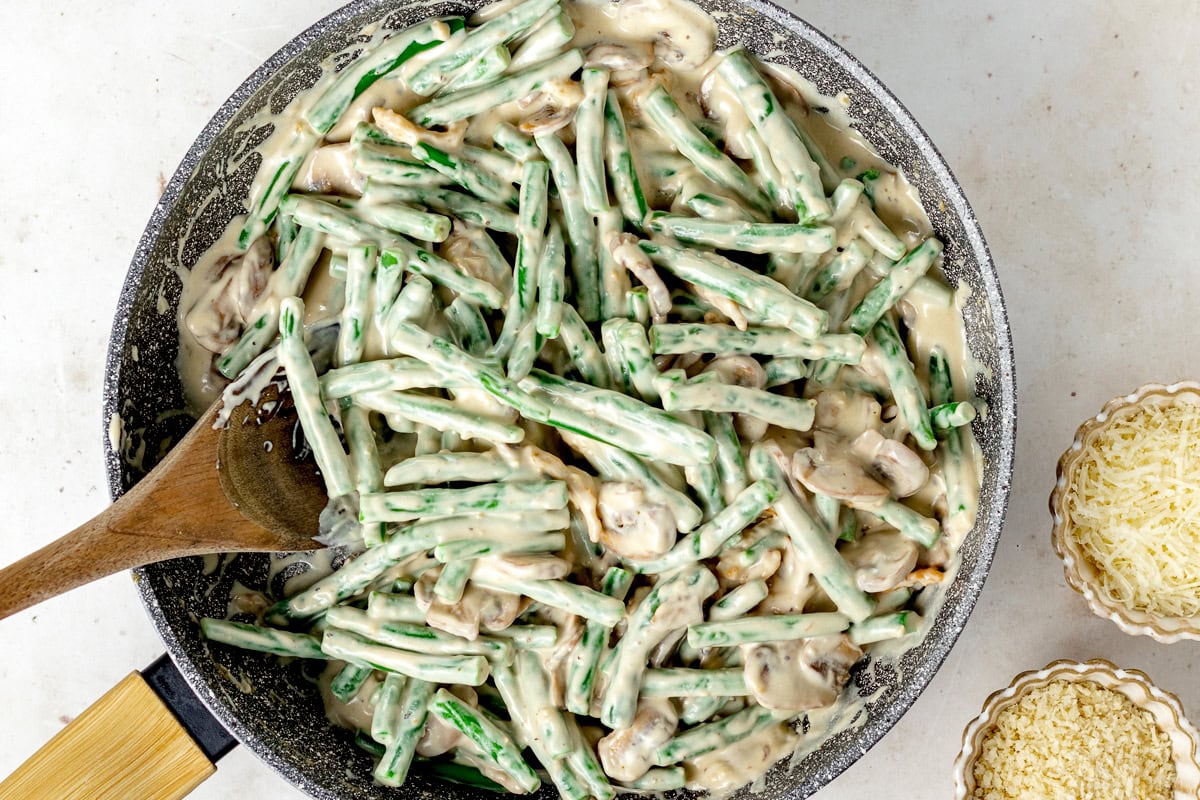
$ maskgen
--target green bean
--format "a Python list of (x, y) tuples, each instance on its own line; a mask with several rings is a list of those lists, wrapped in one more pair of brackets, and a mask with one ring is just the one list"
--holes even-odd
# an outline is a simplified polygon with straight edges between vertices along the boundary
[(884, 315), (911, 287), (915, 281), (926, 273), (933, 265), (943, 248), (940, 240), (929, 238), (909, 253), (894, 266), (886, 276), (867, 293), (847, 318), (843, 326), (845, 330), (864, 335), (874, 327)]
[(772, 279), (713, 253), (690, 251), (657, 242), (640, 241), (638, 246), (655, 262), (680, 278), (729, 298), (772, 323), (787, 328), (803, 337), (811, 337), (821, 333), (827, 325), (827, 314), (807, 301), (800, 298)]
[[(768, 596), (769, 590), (765, 581), (758, 579), (741, 584), (727, 593), (712, 605), (709, 611), (709, 621), (725, 621), (738, 618), (748, 613)], [(749, 552), (756, 546), (752, 546), (745, 552)]]
[(799, 357), (775, 357), (763, 364), (766, 375), (766, 388), (774, 388), (791, 384), (809, 377), (810, 365), (809, 360)]
[(515, 672), (512, 668), (498, 665), (493, 672), (494, 682), (512, 718), (514, 733), (518, 743), (529, 748), (538, 759), (563, 797), (569, 800), (585, 800), (586, 792), (572, 773), (566, 766), (563, 760), (551, 758), (538, 734), (535, 724), (527, 712), (528, 708), (518, 683)]
[(896, 529), (902, 534), (925, 547), (932, 547), (940, 537), (941, 529), (936, 520), (924, 516), (900, 502), (893, 500), (886, 500), (883, 504), (863, 509), (877, 517), (886, 524)]
[(319, 640), (313, 636), (254, 625), (213, 618), (202, 618), (199, 623), (202, 633), (207, 639), (236, 647), (288, 657), (316, 659), (328, 658), (321, 650)]
[(523, 164), (519, 206), (518, 243), (515, 263), (513, 287), (507, 303), (502, 331), (492, 352), (493, 357), (502, 358), (509, 354), (518, 335), (527, 322), (534, 318), (538, 284), (538, 268), (545, 240), (545, 231), (549, 214), (548, 193), (549, 167), (544, 161), (528, 161)]
[[(565, 707), (574, 714), (589, 715), (595, 686), (595, 680), (602, 652), (610, 637), (610, 628), (597, 621), (589, 621), (576, 648), (572, 650), (567, 669), (567, 687), (565, 693)], [(601, 582), (601, 590), (604, 595), (623, 601), (633, 582), (633, 574), (618, 567), (610, 567)]]
[(375, 701), (371, 722), (371, 737), (380, 743), (386, 745), (394, 741), (396, 734), (396, 727), (401, 721), (400, 716), (401, 710), (400, 703), (406, 681), (405, 677), (396, 673), (387, 673)]
[(442, 174), (480, 199), (489, 202), (509, 206), (516, 203), (517, 193), (513, 186), (471, 161), (459, 155), (446, 152), (426, 142), (421, 142), (413, 146), (411, 153), (417, 160)]
[(817, 148), (805, 139), (743, 49), (738, 48), (726, 53), (717, 67), (717, 73), (730, 85), (779, 169), (797, 214), (804, 220), (824, 218), (830, 216), (831, 210), (825, 196), (820, 171), (812, 156)]
[[(873, 607), (872, 599), (858, 588), (851, 569), (831, 542), (830, 534), (788, 488), (778, 495), (773, 508), (796, 548), (813, 562), (813, 574), (818, 583), (843, 614), (854, 621), (861, 621), (871, 614)], [(758, 443), (750, 450), (749, 474), (757, 480), (773, 480), (786, 487), (787, 479), (780, 464), (783, 456), (782, 451), (774, 444)]]
[(509, 379), (519, 381), (526, 376), (536, 362), (546, 341), (536, 330), (536, 319), (529, 319), (524, 324), (517, 335), (508, 358), (507, 367)]
[(791, 193), (785, 184), (784, 177), (762, 135), (756, 130), (752, 128), (742, 132), (742, 138), (755, 167), (755, 176), (772, 203), (777, 216), (784, 216), (796, 213), (791, 197)]
[(901, 638), (915, 631), (921, 619), (915, 611), (905, 611), (883, 614), (851, 625), (848, 634), (852, 642), (859, 646)]
[[(383, 204), (356, 202), (352, 208), (369, 222), (389, 230), (402, 232), (424, 241), (440, 242), (447, 238), (451, 229), (451, 220), (446, 216), (416, 209), (398, 202)], [(394, 190), (402, 187), (386, 187)]]
[(508, 735), (485, 715), (467, 705), (444, 689), (439, 689), (429, 704), (430, 713), (463, 735), (475, 745), (485, 759), (510, 776), (527, 792), (534, 792), (539, 788), (540, 782), (537, 776), (523, 759), (519, 750)]
[(443, 311), (456, 345), (471, 355), (484, 358), (493, 345), (490, 328), (479, 307), (459, 296)]
[(365, 328), (371, 281), (378, 250), (372, 245), (359, 245), (351, 249), (348, 260), (344, 306), (341, 313), (336, 360), (339, 366), (355, 363), (361, 360), (364, 344)]
[(644, 286), (635, 286), (626, 292), (626, 299), (625, 304), (629, 320), (634, 321), (644, 328), (650, 325), (652, 317), (650, 294), (649, 289)]
[(641, 697), (676, 697), (717, 696), (724, 697), (749, 695), (750, 691), (746, 685), (742, 669), (725, 669), (715, 670), (672, 668), (647, 670), (642, 680)]
[(432, 683), (454, 683), (475, 686), (483, 683), (488, 674), (488, 661), (481, 656), (431, 656), (372, 643), (364, 637), (334, 628), (325, 630), (322, 646), (323, 651), (332, 657), (368, 666), (386, 672), (394, 672)]
[(289, 194), (281, 201), (280, 210), (290, 215), (303, 227), (310, 227), (345, 241), (365, 241), (385, 245), (396, 239), (396, 233), (370, 223), (352, 211), (327, 202), (304, 195)]
[(466, 25), (460, 16), (429, 20), (395, 34), (341, 70), (336, 78), (313, 105), (304, 112), (304, 117), (314, 130), (323, 135), (329, 132), (354, 100), (373, 85), (376, 81), (392, 72), (417, 54), (442, 44)]
[(687, 643), (696, 648), (735, 646), (745, 644), (793, 640), (827, 635), (845, 631), (851, 622), (844, 614), (829, 612), (813, 613), (747, 617), (729, 621), (700, 623), (688, 626)]
[[(350, 467), (356, 490), (361, 493), (377, 491), (383, 489), (383, 474), (374, 434), (367, 409), (352, 402), (343, 401), (341, 411), (342, 425), (349, 452)], [(385, 526), (378, 524), (365, 524), (361, 526), (366, 547), (374, 547), (382, 542)]]
[(717, 554), (728, 541), (747, 527), (769, 507), (780, 493), (779, 485), (770, 481), (759, 480), (742, 491), (723, 509), (706, 523), (679, 541), (677, 545), (664, 556), (653, 561), (635, 564), (635, 568), (641, 573), (658, 573), (667, 572), (692, 562), (709, 558)]
[(415, 108), (408, 113), (409, 118), (421, 126), (428, 127), (443, 125), (478, 114), (533, 93), (549, 82), (568, 77), (582, 66), (582, 53), (576, 48), (524, 70), (520, 71), (487, 85), (453, 93), (447, 96), (437, 98)]
[(371, 203), (417, 203), (465, 222), (505, 233), (515, 233), (517, 229), (517, 215), (509, 210), (462, 193), (437, 187), (403, 186), (369, 183), (364, 194), (364, 201)]
[(380, 259), (382, 265), (390, 262), (403, 264), (406, 269), (456, 292), (470, 301), (489, 308), (500, 308), (504, 301), (503, 296), (496, 287), (469, 274), (461, 267), (426, 250), (408, 243), (400, 242), (395, 249), (384, 249)]
[[(692, 211), (700, 218), (707, 221), (726, 222), (752, 222), (755, 215), (739, 203), (735, 201), (710, 192), (696, 192), (685, 199), (682, 204)], [(658, 216), (651, 221), (650, 229), (661, 230), (665, 228), (661, 212), (654, 212)], [(659, 228), (653, 228), (656, 219)]]
[(357, 395), (357, 402), (370, 409), (389, 416), (395, 415), (440, 431), (451, 431), (465, 438), (486, 440), (491, 442), (518, 443), (524, 438), (524, 430), (517, 426), (463, 408), (453, 401), (422, 394), (403, 392), (371, 392)]
[(833, 248), (835, 231), (832, 227), (784, 223), (768, 223), (713, 220), (673, 215), (663, 212), (651, 212), (647, 222), (648, 228), (652, 231), (669, 235), (682, 242), (704, 245), (718, 249), (762, 253), (824, 253)]
[(408, 149), (400, 147), (375, 144), (364, 144), (358, 147), (354, 163), (355, 170), (367, 178), (372, 185), (383, 184), (407, 187), (436, 188), (448, 184), (452, 181), (440, 172), (415, 160)]
[(753, 183), (741, 168), (709, 141), (704, 135), (682, 112), (666, 88), (660, 84), (644, 96), (642, 103), (642, 111), (663, 135), (682, 154), (707, 178), (743, 198), (755, 211), (770, 212), (770, 201)]
[(581, 318), (588, 323), (600, 320), (600, 288), (597, 237), (593, 218), (584, 208), (580, 184), (575, 165), (566, 147), (556, 133), (535, 136), (535, 142), (548, 162), (560, 200), (572, 256), (571, 261), (575, 305)]
[(582, 617), (595, 620), (610, 627), (616, 624), (624, 616), (624, 604), (584, 586), (557, 580), (524, 580), (498, 574), (482, 573), (478, 568), (471, 578), (474, 584), (486, 589), (522, 594), (540, 603)]
[(425, 611), (421, 610), (414, 597), (407, 595), (400, 595), (383, 592), (374, 591), (369, 594), (367, 611), (368, 616), (377, 619), (395, 622), (403, 622), (423, 624), (425, 620)]
[(567, 504), (566, 484), (560, 481), (537, 481), (488, 484), (462, 489), (428, 489), (363, 495), (360, 499), (360, 513), (363, 521), (401, 521), (428, 516), (446, 516), (480, 511), (501, 510), (512, 512), (561, 509)]
[(237, 249), (244, 252), (265, 233), (278, 212), (280, 202), (288, 192), (305, 159), (322, 138), (312, 130), (304, 126), (298, 125), (289, 127), (290, 135), (287, 144), (280, 148), (277, 155), (270, 159), (264, 159), (253, 184), (247, 204), (248, 214), (237, 239)]
[(423, 734), (427, 720), (429, 705), (436, 687), (431, 682), (410, 678), (406, 681), (398, 706), (398, 713), (392, 738), (372, 775), (382, 785), (396, 787), (404, 783), (415, 753), (417, 743)]
[[(387, 351), (391, 350), (392, 332), (398, 324), (409, 323), (421, 324), (428, 320), (434, 310), (435, 298), (432, 284), (422, 276), (413, 274), (400, 291), (381, 321), (380, 327)], [(390, 254), (387, 259), (394, 258)]]
[(519, 161), (523, 162), (541, 157), (541, 153), (531, 139), (509, 123), (501, 122), (494, 127), (492, 133), (494, 144), (508, 153)]
[(702, 413), (706, 430), (714, 440), (717, 447), (715, 464), (720, 482), (724, 501), (729, 504), (748, 485), (745, 462), (739, 439), (729, 416), (707, 411)]
[(518, 479), (530, 479), (537, 476), (537, 472), (517, 468), (494, 450), (485, 453), (455, 452), (408, 458), (392, 466), (384, 477), (384, 485), (391, 486), (418, 484), (435, 484), (463, 481), (481, 483), (501, 481), (507, 478)]
[(759, 419), (776, 426), (799, 431), (808, 431), (812, 426), (815, 415), (815, 400), (788, 397), (753, 388), (715, 383), (697, 384), (693, 383), (664, 390), (662, 397), (664, 408), (670, 411), (699, 410), (743, 414)]
[(680, 761), (689, 760), (746, 739), (769, 726), (781, 724), (776, 712), (755, 705), (724, 718), (689, 730), (679, 735), (658, 749), (655, 754), (655, 763), (661, 766), (668, 766)]
[(604, 109), (604, 154), (615, 197), (626, 221), (633, 227), (640, 228), (649, 210), (642, 188), (632, 150), (630, 146), (625, 122), (616, 90), (611, 88), (607, 91)]
[(609, 388), (612, 384), (611, 377), (603, 355), (598, 347), (592, 334), (578, 313), (572, 305), (564, 304), (560, 329), (560, 339), (575, 369), (586, 383), (601, 388)]
[(300, 295), (307, 283), (310, 273), (321, 255), (325, 242), (325, 236), (320, 232), (307, 228), (301, 228), (294, 241), (288, 255), (275, 271), (268, 285), (264, 300), (258, 301), (252, 313), (254, 320), (246, 329), (238, 342), (217, 361), (217, 369), (225, 377), (233, 379), (264, 351), (278, 333), (279, 311), (278, 300), (284, 297)]
[(565, 45), (571, 41), (575, 33), (574, 23), (568, 14), (559, 10), (557, 14), (554, 9), (543, 16), (541, 21), (526, 35), (514, 54), (510, 70), (524, 69), (560, 53)]
[(436, 559), (447, 564), (462, 561), (469, 561), (486, 556), (499, 555), (543, 553), (561, 551), (565, 546), (565, 536), (560, 533), (550, 533), (508, 541), (490, 541), (456, 540), (439, 544), (434, 552)]
[[(750, 354), (792, 359), (824, 359), (842, 363), (858, 364), (865, 349), (865, 342), (857, 334), (825, 334), (813, 339), (806, 338), (789, 331), (773, 328), (754, 327), (741, 330), (729, 325), (690, 323), (654, 324), (649, 329), (650, 343), (655, 354), (712, 353), (725, 355)], [(787, 374), (796, 374), (793, 367)], [(781, 379), (777, 372), (775, 380)]]
[(901, 418), (919, 447), (925, 450), (934, 450), (937, 444), (924, 392), (915, 374), (914, 368), (905, 351), (905, 347), (895, 326), (888, 317), (883, 317), (875, 325), (871, 333), (879, 347), (885, 372)]
[(427, 62), (407, 79), (407, 83), (410, 90), (420, 95), (429, 96), (448, 84), (475, 60), (497, 46), (506, 44), (538, 21), (541, 16), (557, 4), (557, 0), (530, 0), (516, 6), (511, 10), (468, 32), (459, 45), (445, 55)]
[(536, 317), (536, 329), (538, 334), (550, 339), (558, 338), (563, 312), (563, 299), (566, 293), (566, 259), (562, 229), (556, 220), (552, 220), (537, 269), (538, 283), (538, 297)]
[(318, 466), (324, 478), (328, 496), (333, 499), (354, 491), (348, 458), (322, 404), (318, 379), (305, 343), (303, 330), (304, 304), (299, 298), (290, 297), (283, 300), (280, 307), (280, 334), (279, 359), (285, 371), (298, 415)]
[(573, 745), (563, 716), (553, 702), (539, 656), (531, 651), (523, 650), (517, 652), (514, 664), (526, 711), (535, 725), (538, 735), (547, 754), (554, 759), (565, 757), (570, 751)]
[(333, 696), (343, 702), (348, 703), (354, 699), (367, 681), (374, 673), (374, 669), (360, 664), (348, 663), (330, 680), (330, 691)]
[(679, 626), (687, 624), (688, 614), (682, 613), (658, 616), (656, 612), (665, 604), (695, 604), (694, 610), (699, 614), (700, 604), (717, 590), (717, 581), (708, 570), (701, 566), (693, 564), (667, 575), (662, 576), (629, 617), (625, 632), (613, 652), (614, 663), (611, 670), (606, 670), (609, 680), (602, 704), (600, 719), (608, 727), (618, 729), (630, 727), (634, 719), (640, 686), (650, 652)]
[(584, 207), (590, 214), (599, 214), (608, 210), (609, 206), (604, 164), (604, 108), (607, 96), (609, 73), (603, 69), (585, 67), (582, 72), (581, 80), (583, 96), (575, 115), (576, 157)]
[(684, 767), (671, 767), (669, 768), (652, 768), (637, 779), (619, 784), (623, 788), (640, 792), (660, 793), (675, 790), (684, 789), (687, 784)]
[(979, 413), (973, 404), (963, 401), (951, 401), (934, 406), (929, 409), (931, 423), (936, 433), (945, 434), (953, 429), (970, 425)]
[(462, 560), (445, 564), (442, 571), (434, 585), (433, 590), (434, 595), (441, 601), (450, 605), (455, 605), (461, 600), (474, 565), (474, 560)]
[(676, 460), (670, 460), (664, 454), (664, 460), (682, 465), (711, 462), (715, 457), (716, 445), (707, 434), (681, 422), (665, 412), (652, 407), (634, 398), (615, 392), (567, 380), (535, 369), (521, 385), (542, 392), (574, 408), (595, 414), (604, 414), (620, 426), (650, 434), (671, 437), (673, 441), (660, 443), (664, 451), (675, 453)]
[[(946, 432), (938, 453), (946, 485), (947, 512), (944, 524), (947, 530), (955, 536), (965, 535), (973, 525), (975, 516), (973, 499), (976, 483), (972, 466), (968, 460), (968, 444), (971, 440), (972, 434), (969, 426), (949, 428)], [(930, 349), (929, 360), (929, 382), (931, 398), (935, 403), (944, 404), (951, 403), (957, 394), (945, 350), (938, 345)]]
[(321, 395), (327, 399), (338, 399), (365, 392), (395, 391), (442, 386), (443, 380), (437, 372), (425, 364), (413, 358), (395, 358), (347, 365), (329, 370), (320, 377)]
[(869, 247), (856, 239), (848, 244), (843, 251), (831, 260), (818, 272), (805, 295), (812, 302), (820, 302), (834, 292), (848, 289), (868, 261), (872, 252)]
[(489, 83), (504, 73), (510, 66), (512, 62), (512, 57), (508, 48), (503, 45), (496, 45), (480, 54), (460, 71), (453, 79), (446, 84), (444, 91), (447, 93), (472, 88)]

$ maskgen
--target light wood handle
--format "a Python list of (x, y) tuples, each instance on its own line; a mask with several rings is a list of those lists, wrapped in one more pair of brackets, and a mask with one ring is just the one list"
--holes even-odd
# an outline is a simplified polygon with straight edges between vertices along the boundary
[(132, 800), (179, 800), (215, 772), (215, 767), (138, 672), (132, 672), (54, 737), (0, 785), (0, 800)]

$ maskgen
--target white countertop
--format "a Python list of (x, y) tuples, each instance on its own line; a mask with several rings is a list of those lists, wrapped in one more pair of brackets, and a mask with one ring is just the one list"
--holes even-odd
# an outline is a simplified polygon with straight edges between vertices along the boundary
[[(1091, 614), (1066, 584), (1051, 549), (1046, 505), (1057, 459), (1079, 423), (1111, 397), (1149, 381), (1200, 377), (1194, 323), (1200, 300), (1200, 228), (1194, 182), (1200, 171), (1200, 114), (1195, 105), (1200, 7), (1184, 0), (1146, 4), (1043, 2), (813, 0), (791, 6), (858, 56), (905, 103), (938, 145), (965, 188), (992, 248), (1008, 303), (1017, 352), (1019, 444), (1010, 515), (984, 594), (959, 643), (922, 698), (882, 742), (817, 796), (824, 800), (870, 797), (945, 798), (962, 730), (988, 695), (1017, 673), (1059, 658), (1104, 657), (1146, 671), (1200, 717), (1200, 683), (1192, 669), (1197, 646), (1130, 638)], [(4, 5), (0, 25), (9, 34), (0, 53), (0, 152), (5, 153), (0, 201), (0, 338), (11, 343), (0, 393), (0, 417), (7, 420), (0, 457), (6, 512), (0, 531), (0, 563), (14, 560), (84, 521), (107, 505), (101, 450), (101, 378), (111, 317), (128, 262), (162, 186), (201, 127), (246, 75), (300, 30), (334, 8), (334, 0), (293, 0), (287, 4), (224, 0), (83, 4), (49, 1)], [(0, 622), (0, 777), (6, 774), (130, 670), (148, 665), (163, 650), (126, 574), (117, 575)], [(192, 797), (258, 796), (285, 800), (302, 796), (239, 748)]]

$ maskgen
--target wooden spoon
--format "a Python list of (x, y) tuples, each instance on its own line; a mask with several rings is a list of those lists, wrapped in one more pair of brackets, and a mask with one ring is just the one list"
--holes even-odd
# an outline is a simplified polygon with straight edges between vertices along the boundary
[(248, 400), (234, 410), (227, 427), (214, 428), (223, 402), (217, 401), (154, 469), (105, 511), (61, 538), (0, 571), (0, 619), (101, 577), (145, 564), (179, 557), (233, 551), (270, 552), (312, 550), (324, 547), (310, 538), (318, 534), (318, 517), (328, 501), (314, 463), (295, 452), (296, 417), (288, 394), (279, 397), (271, 386), (255, 406)]

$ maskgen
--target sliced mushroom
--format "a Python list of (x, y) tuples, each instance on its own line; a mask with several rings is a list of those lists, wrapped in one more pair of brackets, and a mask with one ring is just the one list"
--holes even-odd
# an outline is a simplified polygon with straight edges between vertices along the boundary
[(220, 353), (237, 340), (247, 319), (251, 318), (255, 304), (260, 300), (267, 285), (274, 266), (272, 249), (268, 240), (264, 237), (256, 241), (246, 253), (222, 256), (207, 267), (207, 273), (202, 280), (207, 289), (186, 313), (185, 324), (197, 343), (211, 352)]
[(373, 695), (380, 682), (373, 672), (349, 701), (343, 701), (335, 696), (331, 690), (332, 681), (345, 665), (338, 661), (329, 661), (322, 672), (318, 682), (327, 718), (336, 725), (350, 729), (369, 730), (374, 710)]
[(489, 556), (479, 559), (477, 568), (482, 568), (485, 561), (490, 573), (518, 580), (558, 580), (567, 576), (571, 569), (571, 564), (565, 560), (556, 556), (543, 554)]
[[(692, 285), (691, 290), (696, 296), (717, 311), (722, 316), (711, 321), (720, 322), (729, 321), (740, 330), (746, 330), (748, 326), (748, 321), (743, 311), (739, 305), (727, 297), (716, 293), (704, 287)], [(706, 313), (705, 321), (710, 321)]]
[(493, 270), (492, 264), (482, 250), (477, 237), (486, 235), (467, 227), (456, 221), (448, 238), (436, 247), (439, 255), (457, 266), (471, 276), (495, 285), (504, 295), (511, 291), (511, 272), (504, 270)]
[(610, 250), (616, 263), (634, 275), (648, 290), (652, 322), (659, 323), (664, 322), (672, 307), (670, 293), (665, 284), (659, 276), (648, 256), (637, 245), (638, 238), (626, 232), (615, 235), (606, 245)]
[(854, 569), (856, 583), (861, 590), (872, 593), (888, 591), (900, 585), (914, 568), (917, 562), (920, 548), (916, 543), (894, 530), (871, 532), (854, 541), (843, 545), (839, 551), (848, 564)]
[(612, 732), (598, 741), (597, 751), (605, 773), (615, 780), (625, 782), (637, 780), (655, 765), (655, 752), (675, 735), (679, 719), (672, 704), (668, 699), (644, 699), (639, 703), (635, 719), (630, 727)]
[(744, 673), (747, 685), (756, 701), (766, 708), (784, 711), (800, 711), (826, 707), (835, 702), (849, 678), (849, 670), (864, 654), (844, 633), (799, 640), (761, 644), (743, 647)]
[[(785, 538), (779, 537), (772, 542), (772, 546), (762, 549), (753, 563), (747, 563), (743, 555), (746, 548), (740, 548), (723, 552), (715, 569), (719, 578), (726, 583), (739, 585), (752, 580), (767, 580), (777, 573), (782, 563), (785, 549), (789, 546)], [(758, 541), (747, 546), (759, 545)]]
[(644, 38), (653, 31), (655, 56), (674, 69), (687, 70), (699, 67), (712, 55), (716, 40), (717, 30), (714, 20), (696, 5), (676, 0), (625, 0), (618, 7), (618, 23), (621, 30), (639, 38)]
[(792, 474), (802, 485), (810, 491), (839, 499), (857, 508), (875, 508), (889, 498), (888, 489), (870, 477), (856, 461), (841, 455), (826, 455), (814, 448), (807, 448), (796, 451), (792, 460)]
[(861, 393), (836, 390), (826, 390), (817, 394), (814, 424), (815, 428), (835, 433), (851, 440), (865, 430), (878, 430), (881, 420), (881, 405), (872, 397)]
[(308, 192), (333, 193), (344, 195), (356, 195), (361, 194), (366, 179), (354, 166), (357, 149), (349, 143), (343, 142), (317, 148), (311, 152), (302, 165), (294, 182)]
[(795, 547), (783, 548), (781, 564), (768, 583), (769, 593), (759, 608), (762, 613), (779, 614), (801, 613), (817, 591), (817, 586), (813, 576), (811, 563), (807, 561)]
[(732, 156), (742, 159), (749, 159), (753, 155), (745, 144), (744, 134), (753, 127), (737, 93), (720, 75), (716, 70), (711, 70), (700, 83), (699, 97), (701, 109), (706, 116), (720, 121), (724, 128), (726, 149)]
[(702, 372), (717, 374), (723, 383), (736, 386), (759, 389), (765, 388), (766, 382), (766, 372), (760, 363), (751, 356), (741, 355), (731, 355), (714, 358), (708, 364)]
[(647, 69), (652, 66), (655, 56), (653, 44), (649, 42), (630, 42), (619, 44), (608, 42), (599, 42), (588, 49), (585, 55), (585, 66), (602, 68), (611, 71), (633, 71)]
[(576, 109), (584, 97), (580, 83), (567, 79), (559, 79), (543, 84), (538, 91), (516, 101), (518, 108), (529, 112), (518, 124), (518, 128), (524, 133), (535, 136), (553, 133), (563, 128), (574, 119)]
[(662, 556), (674, 546), (677, 538), (677, 524), (674, 516), (667, 506), (651, 502), (642, 486), (627, 482), (605, 482), (599, 487), (598, 508), (603, 527), (599, 540), (611, 551), (622, 557), (637, 560), (650, 560)]
[(851, 442), (850, 452), (864, 464), (871, 475), (888, 486), (894, 497), (903, 498), (917, 493), (929, 479), (929, 471), (922, 458), (899, 441), (885, 438), (877, 430), (866, 430)]
[(391, 139), (411, 147), (419, 143), (427, 143), (443, 150), (456, 150), (461, 147), (468, 128), (468, 122), (464, 119), (447, 124), (445, 131), (435, 131), (416, 125), (401, 114), (384, 107), (376, 107), (371, 112), (376, 125)]

